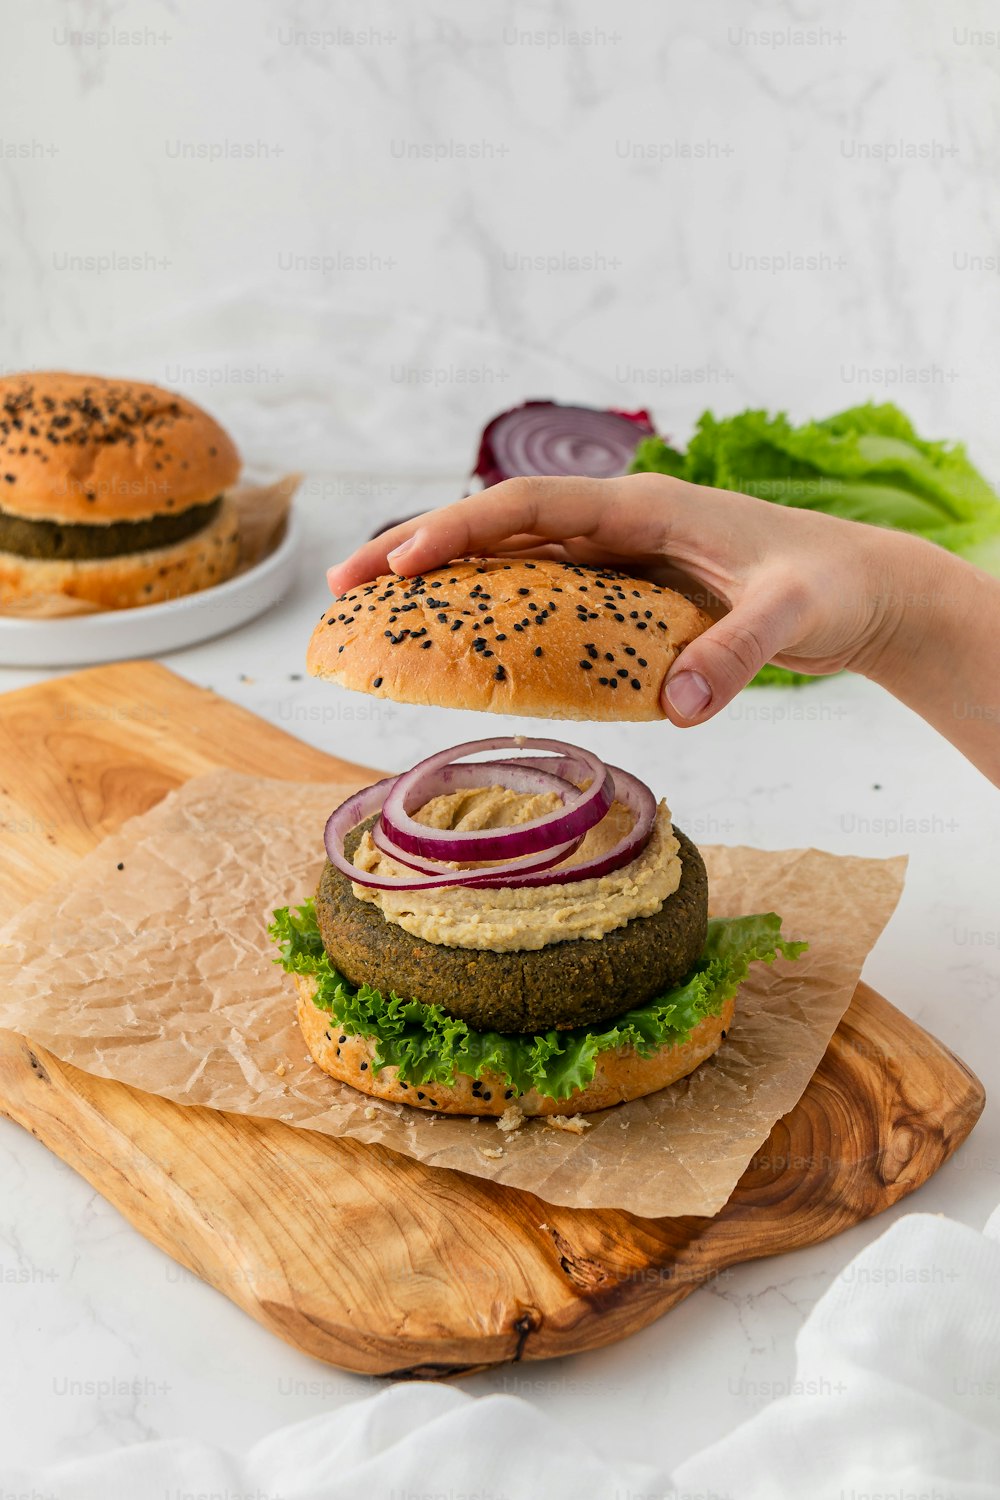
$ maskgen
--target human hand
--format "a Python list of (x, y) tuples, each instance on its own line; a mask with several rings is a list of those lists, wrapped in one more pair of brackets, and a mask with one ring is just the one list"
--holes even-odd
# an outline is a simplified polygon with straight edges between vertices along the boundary
[(662, 701), (667, 716), (680, 727), (704, 722), (728, 704), (766, 662), (818, 676), (848, 668), (867, 672), (895, 630), (895, 601), (904, 597), (906, 569), (928, 566), (927, 554), (939, 550), (890, 531), (653, 474), (638, 474), (619, 479), (518, 478), (400, 524), (366, 544), (327, 574), (331, 590), (338, 595), (387, 570), (409, 577), (468, 554), (549, 556), (590, 566), (613, 566), (680, 590), (712, 614), (717, 622), (682, 651), (665, 681)]

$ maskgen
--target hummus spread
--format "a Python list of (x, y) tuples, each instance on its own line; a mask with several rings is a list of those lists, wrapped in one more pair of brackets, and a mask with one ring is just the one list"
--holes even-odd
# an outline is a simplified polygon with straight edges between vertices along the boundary
[[(681, 865), (668, 807), (661, 800), (650, 839), (637, 858), (619, 870), (597, 878), (527, 888), (450, 886), (422, 891), (380, 891), (353, 884), (354, 896), (377, 905), (386, 919), (427, 942), (462, 948), (498, 951), (531, 950), (569, 939), (597, 939), (637, 917), (654, 915), (680, 884)], [(477, 829), (517, 825), (556, 811), (560, 804), (556, 793), (520, 794), (498, 786), (451, 793), (434, 798), (412, 816), (432, 828)], [(565, 863), (574, 864), (609, 850), (632, 826), (633, 814), (617, 801)], [(357, 868), (398, 878), (412, 872), (376, 848), (366, 831), (352, 857)]]

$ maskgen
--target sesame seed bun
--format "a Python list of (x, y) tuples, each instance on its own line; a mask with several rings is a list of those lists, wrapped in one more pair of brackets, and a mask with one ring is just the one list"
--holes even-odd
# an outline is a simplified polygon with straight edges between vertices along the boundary
[(665, 717), (659, 696), (663, 681), (679, 652), (712, 623), (708, 616), (678, 593), (610, 569), (593, 569), (549, 559), (469, 558), (410, 579), (386, 574), (332, 601), (315, 629), (306, 655), (309, 673), (349, 688), (396, 701), (563, 720), (657, 720)]
[(690, 1074), (718, 1049), (734, 1018), (735, 1000), (730, 998), (717, 1015), (705, 1017), (681, 1043), (662, 1047), (645, 1059), (629, 1048), (609, 1049), (596, 1057), (595, 1076), (588, 1086), (559, 1101), (534, 1091), (520, 1096), (497, 1074), (484, 1072), (478, 1082), (470, 1074), (456, 1074), (453, 1084), (408, 1085), (399, 1079), (397, 1068), (388, 1065), (375, 1073), (373, 1062), (377, 1044), (369, 1038), (342, 1033), (328, 1012), (314, 1005), (316, 982), (314, 977), (295, 973), (298, 1021), (311, 1056), (324, 1072), (370, 1096), (445, 1114), (498, 1116), (515, 1104), (525, 1116), (574, 1115), (591, 1112), (653, 1093)]
[(196, 404), (154, 385), (65, 372), (32, 372), (0, 377), (0, 509), (12, 516), (91, 526), (177, 513), (214, 499), (234, 483), (241, 467), (237, 450), (221, 426)]

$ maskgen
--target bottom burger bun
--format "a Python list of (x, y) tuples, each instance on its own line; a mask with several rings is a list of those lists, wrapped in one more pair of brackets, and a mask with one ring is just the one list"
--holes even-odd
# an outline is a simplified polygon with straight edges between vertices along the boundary
[(520, 1095), (497, 1074), (484, 1071), (477, 1082), (471, 1075), (458, 1073), (451, 1085), (432, 1083), (420, 1086), (400, 1080), (397, 1068), (388, 1065), (376, 1072), (373, 1065), (378, 1043), (374, 1038), (345, 1034), (327, 1012), (315, 1004), (316, 982), (312, 976), (294, 973), (298, 1021), (311, 1056), (324, 1072), (370, 1096), (439, 1113), (476, 1116), (499, 1116), (514, 1105), (526, 1116), (570, 1116), (594, 1111), (651, 1094), (690, 1074), (718, 1049), (734, 1018), (735, 998), (728, 998), (717, 1014), (705, 1016), (681, 1042), (662, 1047), (645, 1059), (631, 1048), (608, 1049), (598, 1055), (592, 1082), (584, 1089), (558, 1100), (534, 1091)]
[(181, 541), (137, 552), (90, 558), (38, 558), (0, 550), (0, 604), (28, 604), (31, 600), (60, 595), (92, 604), (104, 610), (124, 609), (161, 602), (200, 591), (229, 579), (236, 570), (239, 558), (239, 527), (237, 511), (231, 499), (226, 497), (209, 523)]

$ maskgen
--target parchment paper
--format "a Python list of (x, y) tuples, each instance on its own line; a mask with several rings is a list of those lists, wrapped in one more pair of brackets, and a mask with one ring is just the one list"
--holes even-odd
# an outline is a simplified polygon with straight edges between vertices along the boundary
[[(283, 536), (291, 501), (301, 481), (301, 474), (292, 474), (267, 484), (241, 483), (228, 493), (237, 508), (239, 521), (239, 561), (233, 577), (248, 571), (275, 550)], [(32, 619), (55, 618), (103, 612), (94, 602), (60, 593), (48, 594), (36, 593), (29, 596), (0, 600), (0, 615)]]
[(721, 846), (704, 848), (713, 916), (777, 910), (787, 937), (808, 939), (811, 949), (798, 960), (753, 966), (726, 1042), (692, 1077), (647, 1098), (591, 1115), (584, 1135), (566, 1134), (536, 1119), (508, 1136), (486, 1117), (478, 1124), (375, 1101), (328, 1077), (311, 1062), (295, 1020), (293, 983), (275, 964), (265, 928), (272, 909), (312, 895), (322, 864), (322, 828), (329, 811), (354, 787), (284, 783), (220, 771), (193, 779), (150, 812), (132, 820), (83, 860), (74, 875), (25, 909), (0, 934), (0, 1025), (22, 1032), (75, 1066), (181, 1102), (281, 1120), (293, 1126), (378, 1143), (426, 1162), (529, 1189), (550, 1202), (579, 1207), (618, 1207), (647, 1217), (718, 1212), (777, 1119), (799, 1099), (850, 1000), (864, 959), (899, 899), (906, 861), (839, 857), (812, 849), (780, 852)]

